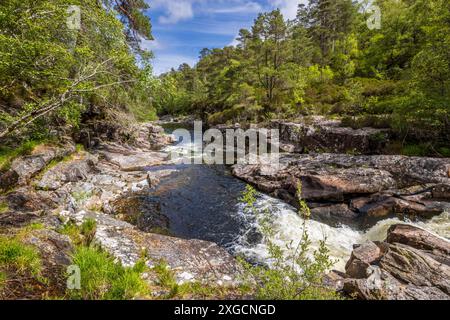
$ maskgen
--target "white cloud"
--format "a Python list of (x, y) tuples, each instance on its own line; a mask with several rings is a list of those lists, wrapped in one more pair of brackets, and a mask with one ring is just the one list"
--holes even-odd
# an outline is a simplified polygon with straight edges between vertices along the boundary
[(159, 17), (159, 22), (165, 24), (173, 24), (183, 20), (187, 20), (194, 17), (194, 12), (192, 6), (192, 2), (188, 1), (174, 1), (169, 0), (165, 1), (167, 13), (167, 15)]
[(276, 8), (279, 8), (286, 19), (295, 19), (297, 14), (298, 5), (301, 3), (307, 4), (307, 0), (269, 0), (269, 4)]
[(242, 4), (237, 3), (237, 5), (233, 6), (222, 7), (214, 8), (207, 10), (208, 11), (214, 13), (222, 14), (241, 13), (257, 13), (262, 11), (263, 9), (261, 5), (255, 2), (246, 2)]

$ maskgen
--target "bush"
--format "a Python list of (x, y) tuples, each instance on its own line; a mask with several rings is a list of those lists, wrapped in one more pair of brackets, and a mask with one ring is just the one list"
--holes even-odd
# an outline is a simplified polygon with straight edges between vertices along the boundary
[[(245, 262), (242, 262), (246, 271), (244, 279), (248, 286), (252, 287), (256, 295), (256, 299), (271, 300), (323, 300), (340, 299), (340, 296), (334, 291), (324, 286), (323, 279), (325, 272), (331, 268), (333, 264), (329, 256), (329, 251), (326, 245), (326, 239), (320, 242), (319, 249), (311, 253), (311, 242), (308, 235), (306, 224), (303, 227), (302, 239), (296, 249), (290, 243), (285, 250), (272, 242), (274, 232), (271, 226), (272, 217), (270, 211), (258, 212), (254, 205), (256, 198), (256, 192), (253, 187), (248, 186), (241, 200), (246, 204), (246, 209), (255, 214), (259, 220), (261, 225), (261, 230), (268, 248), (271, 264), (266, 266), (255, 266)], [(300, 213), (306, 221), (310, 215), (310, 211), (305, 201), (300, 198), (301, 192), (301, 184), (298, 189)]]
[(69, 298), (73, 299), (94, 300), (129, 300), (135, 298), (140, 295), (144, 295), (148, 294), (148, 287), (145, 281), (141, 277), (141, 273), (145, 272), (145, 262), (139, 261), (134, 267), (130, 268), (123, 267), (120, 263), (116, 262), (109, 254), (97, 247), (91, 247), (79, 246), (73, 255), (73, 264), (80, 268), (81, 276), (81, 290), (70, 290), (68, 293)]

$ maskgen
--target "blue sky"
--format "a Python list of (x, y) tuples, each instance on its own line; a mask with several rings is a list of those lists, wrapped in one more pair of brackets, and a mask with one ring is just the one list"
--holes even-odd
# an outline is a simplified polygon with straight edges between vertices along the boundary
[(269, 11), (275, 8), (280, 8), (286, 18), (295, 18), (297, 5), (305, 0), (147, 0), (151, 7), (147, 12), (152, 20), (154, 41), (144, 41), (143, 46), (150, 49), (155, 53), (154, 68), (156, 74), (168, 71), (173, 67), (177, 68), (180, 64), (185, 62), (194, 65), (198, 59), (199, 53), (203, 48), (219, 48), (232, 44), (241, 28), (249, 28), (259, 12)]

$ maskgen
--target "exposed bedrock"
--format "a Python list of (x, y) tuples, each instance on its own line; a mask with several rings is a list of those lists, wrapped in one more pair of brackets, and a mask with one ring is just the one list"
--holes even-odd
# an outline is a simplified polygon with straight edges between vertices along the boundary
[(361, 299), (373, 300), (377, 299), (400, 300), (450, 300), (450, 242), (434, 235), (422, 229), (408, 225), (393, 225), (388, 232), (387, 239), (383, 242), (369, 242), (355, 247), (350, 259), (347, 264), (345, 274), (333, 273), (335, 285), (347, 295)]
[(280, 159), (280, 165), (271, 164), (247, 165), (234, 165), (233, 174), (237, 177), (256, 186), (260, 190), (287, 201), (296, 206), (296, 197), (299, 181), (302, 185), (302, 198), (308, 201), (312, 209), (312, 213), (318, 217), (335, 218), (339, 221), (344, 222), (363, 217), (379, 219), (394, 214), (399, 214), (415, 217), (429, 218), (450, 209), (449, 197), (450, 179), (450, 159), (424, 158), (397, 156), (354, 156), (342, 154), (281, 154)]

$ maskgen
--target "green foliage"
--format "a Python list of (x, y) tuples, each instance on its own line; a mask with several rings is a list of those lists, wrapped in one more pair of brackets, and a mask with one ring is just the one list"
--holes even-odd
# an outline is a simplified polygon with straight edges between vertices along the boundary
[(141, 295), (143, 296), (148, 294), (148, 288), (146, 283), (141, 277), (141, 273), (145, 272), (145, 263), (141, 261), (136, 264), (133, 268), (124, 267), (108, 254), (104, 251), (96, 247), (91, 247), (81, 246), (76, 248), (73, 258), (73, 264), (79, 266), (81, 273), (81, 290), (72, 290), (68, 291), (68, 297), (72, 299), (95, 300), (127, 300), (135, 298)]
[(410, 144), (412, 145), (407, 145), (403, 147), (402, 152), (403, 155), (410, 156), (415, 156), (422, 157), (426, 156), (430, 154), (430, 146), (426, 144)]
[(0, 214), (1, 214), (5, 213), (9, 211), (9, 207), (7, 203), (2, 201), (0, 201)]
[[(85, 0), (56, 0), (52, 1), (38, 0), (4, 0), (0, 7), (0, 138), (11, 135), (15, 130), (27, 136), (33, 136), (56, 124), (75, 129), (79, 127), (85, 113), (94, 110), (102, 116), (104, 121), (116, 117), (119, 112), (153, 113), (150, 98), (150, 89), (144, 80), (149, 70), (139, 68), (135, 54), (141, 55), (139, 61), (147, 63), (151, 55), (139, 49), (140, 38), (151, 39), (151, 23), (143, 12), (149, 6), (142, 0), (95, 1)], [(71, 30), (66, 23), (69, 17), (68, 8), (76, 4), (81, 10), (81, 30)]]
[(8, 169), (15, 158), (22, 156), (31, 154), (35, 147), (44, 142), (42, 141), (27, 141), (14, 148), (4, 146), (0, 146), (0, 171), (4, 171)]
[(41, 272), (42, 267), (42, 263), (38, 252), (35, 248), (25, 244), (21, 243), (19, 239), (13, 238), (8, 238), (1, 236), (0, 239), (0, 268), (13, 270), (18, 273), (23, 275), (24, 274), (29, 273), (34, 276), (39, 276)]
[(256, 209), (254, 204), (256, 200), (256, 192), (253, 187), (248, 186), (241, 199), (246, 205), (246, 210), (256, 215), (269, 252), (268, 266), (256, 266), (243, 262), (246, 272), (245, 279), (248, 284), (255, 292), (257, 299), (272, 300), (318, 300), (323, 299), (328, 300), (341, 298), (336, 292), (324, 286), (323, 281), (323, 275), (332, 267), (333, 263), (329, 256), (329, 250), (326, 245), (326, 239), (320, 242), (319, 248), (311, 253), (311, 243), (306, 226), (306, 220), (310, 215), (310, 211), (306, 203), (301, 197), (301, 184), (299, 183), (298, 190), (300, 213), (304, 219), (301, 241), (296, 248), (292, 243), (283, 248), (279, 246), (272, 241), (275, 235), (272, 226), (272, 216), (269, 209), (262, 212)]
[(94, 240), (97, 229), (97, 224), (96, 219), (88, 218), (83, 221), (81, 225), (77, 225), (75, 222), (69, 221), (59, 228), (58, 232), (65, 235), (69, 236), (74, 244), (81, 245), (90, 246)]
[(70, 221), (69, 222), (65, 224), (61, 227), (58, 230), (59, 233), (65, 235), (69, 236), (69, 237), (72, 241), (74, 244), (78, 245), (82, 244), (82, 236), (80, 231), (80, 227), (78, 226), (74, 223)]
[(95, 219), (89, 218), (85, 220), (84, 220), (80, 228), (80, 232), (84, 237), (84, 243), (87, 247), (91, 244), (94, 239), (97, 229), (97, 223)]
[(279, 10), (260, 14), (250, 30), (240, 30), (237, 47), (226, 47), (222, 49), (202, 50), (199, 63), (193, 68), (185, 65), (161, 77), (158, 83), (157, 103), (160, 114), (195, 113), (213, 124), (221, 123), (257, 121), (274, 118), (297, 118), (301, 116), (316, 114), (366, 119), (381, 120), (372, 122), (378, 127), (391, 128), (402, 138), (418, 139), (421, 135), (413, 134), (414, 129), (424, 129), (435, 132), (440, 144), (450, 139), (448, 128), (450, 124), (450, 57), (449, 1), (443, 0), (377, 0), (374, 4), (380, 6), (382, 14), (382, 29), (369, 29), (366, 22), (370, 15), (361, 2), (346, 0), (310, 0), (306, 5), (300, 4), (296, 21), (285, 22)]

